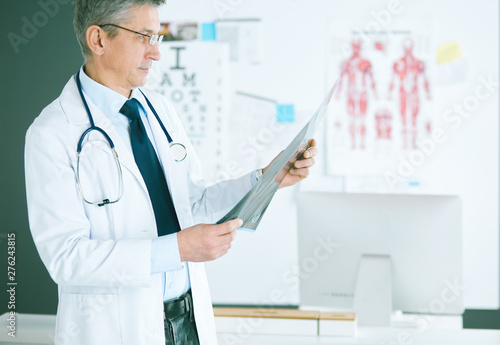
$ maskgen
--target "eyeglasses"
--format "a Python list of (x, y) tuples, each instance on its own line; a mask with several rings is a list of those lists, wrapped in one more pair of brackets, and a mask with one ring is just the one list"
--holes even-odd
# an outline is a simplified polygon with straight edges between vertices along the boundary
[(148, 37), (149, 39), (149, 45), (153, 46), (161, 43), (164, 37), (164, 35), (160, 35), (160, 36), (157, 34), (149, 35), (145, 34), (135, 31), (129, 29), (113, 24), (102, 24), (104, 25), (99, 25), (99, 27), (109, 26), (113, 26), (130, 32), (140, 35), (144, 37)]

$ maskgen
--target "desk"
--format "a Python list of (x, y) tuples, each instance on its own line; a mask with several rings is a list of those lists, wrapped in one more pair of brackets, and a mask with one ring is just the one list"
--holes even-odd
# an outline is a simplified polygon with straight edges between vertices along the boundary
[[(219, 345), (294, 345), (333, 344), (391, 345), (500, 345), (500, 330), (439, 329), (428, 329), (420, 331), (416, 329), (400, 328), (368, 328), (358, 327), (356, 337), (330, 337), (308, 336), (264, 335), (228, 333), (217, 333)], [(52, 345), (51, 341), (54, 337), (55, 321), (55, 315), (39, 315), (17, 314), (17, 338), (7, 337), (6, 326), (6, 313), (0, 317), (0, 345)]]
[(389, 345), (500, 345), (500, 330), (474, 330), (470, 329), (448, 330), (429, 329), (422, 331), (418, 331), (414, 329), (398, 328), (368, 328), (358, 327), (357, 333), (357, 337), (329, 337), (307, 336), (259, 335), (248, 335), (241, 337), (237, 334), (225, 333), (218, 333), (217, 337), (220, 345), (304, 345), (332, 344)]

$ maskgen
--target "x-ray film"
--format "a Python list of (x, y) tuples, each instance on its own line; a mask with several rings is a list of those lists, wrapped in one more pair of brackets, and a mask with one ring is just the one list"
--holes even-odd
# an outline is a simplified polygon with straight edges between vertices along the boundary
[(262, 177), (240, 201), (236, 206), (221, 219), (216, 223), (219, 224), (237, 218), (243, 219), (243, 224), (240, 229), (250, 231), (255, 231), (271, 201), (285, 176), (296, 161), (301, 158), (304, 153), (309, 147), (309, 141), (313, 136), (317, 126), (324, 116), (328, 105), (334, 93), (338, 83), (338, 80), (332, 87), (324, 99), (322, 103), (310, 120), (292, 141), (288, 146), (266, 170)]

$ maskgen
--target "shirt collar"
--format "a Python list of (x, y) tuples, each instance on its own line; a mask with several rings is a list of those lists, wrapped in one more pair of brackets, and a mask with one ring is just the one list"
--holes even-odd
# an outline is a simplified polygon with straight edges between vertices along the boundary
[[(91, 79), (84, 71), (83, 65), (80, 70), (80, 79), (84, 93), (96, 107), (104, 113), (108, 117), (116, 116), (121, 108), (127, 100), (127, 98), (119, 93)], [(141, 109), (144, 114), (147, 114), (143, 105), (145, 101), (143, 94), (137, 88), (131, 91), (130, 99), (133, 98), (137, 99), (141, 105)]]

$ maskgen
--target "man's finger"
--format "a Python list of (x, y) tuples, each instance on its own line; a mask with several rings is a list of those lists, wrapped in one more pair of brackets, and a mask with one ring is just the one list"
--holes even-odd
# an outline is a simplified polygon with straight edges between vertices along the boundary
[(219, 236), (222, 235), (229, 233), (235, 230), (240, 227), (243, 223), (244, 222), (240, 219), (238, 218), (223, 223), (219, 225), (218, 234)]
[(235, 228), (234, 230), (224, 234), (218, 236), (218, 238), (222, 240), (223, 242), (221, 243), (231, 243), (235, 238), (237, 234), (237, 232)]
[(295, 168), (299, 168), (312, 167), (315, 163), (315, 159), (313, 158), (310, 158), (301, 160), (295, 162), (294, 166)]
[(290, 170), (290, 173), (293, 175), (301, 177), (301, 179), (306, 178), (309, 174), (310, 172), (308, 168), (303, 168), (301, 169), (294, 169)]
[(315, 148), (309, 148), (309, 149), (305, 151), (303, 157), (306, 158), (310, 158), (315, 156), (320, 152)]

